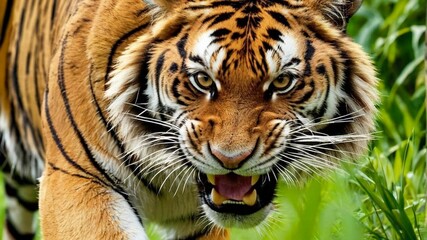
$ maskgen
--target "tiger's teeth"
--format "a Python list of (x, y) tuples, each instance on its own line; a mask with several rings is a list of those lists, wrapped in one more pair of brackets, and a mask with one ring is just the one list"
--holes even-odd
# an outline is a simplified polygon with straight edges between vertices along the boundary
[(213, 185), (215, 186), (215, 175), (213, 175), (207, 174), (208, 181)]
[(246, 195), (243, 197), (243, 201), (246, 205), (251, 206), (255, 205), (257, 198), (257, 192), (255, 188), (250, 194)]
[(211, 192), (211, 198), (213, 203), (218, 206), (222, 204), (223, 204), (223, 202), (227, 200), (227, 199), (218, 193), (215, 189), (214, 187)]
[(255, 175), (257, 176), (252, 176), (251, 180), (251, 184), (252, 186), (256, 184), (258, 181), (260, 177), (259, 175)]

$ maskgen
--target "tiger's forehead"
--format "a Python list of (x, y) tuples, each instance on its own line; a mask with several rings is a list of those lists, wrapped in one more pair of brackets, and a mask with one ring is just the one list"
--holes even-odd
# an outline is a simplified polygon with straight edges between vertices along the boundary
[(226, 79), (232, 79), (247, 80), (253, 83), (255, 79), (261, 81), (277, 76), (282, 72), (284, 67), (296, 62), (301, 62), (301, 56), (305, 46), (301, 42), (301, 35), (298, 24), (294, 18), (290, 19), (286, 9), (262, 5), (262, 1), (258, 1), (258, 4), (247, 4), (240, 8), (235, 7), (221, 8), (221, 12), (208, 12), (203, 18), (199, 19), (200, 23), (196, 25), (197, 33), (189, 37), (189, 56), (186, 67), (208, 71), (215, 77)]
[(191, 48), (189, 59), (187, 63), (188, 68), (206, 69), (218, 75), (228, 75), (235, 71), (239, 71), (244, 70), (252, 72), (255, 76), (272, 75), (279, 73), (283, 70), (283, 67), (289, 64), (296, 59), (300, 59), (300, 51), (304, 46), (299, 45), (298, 37), (291, 34), (282, 35), (277, 39), (266, 46), (266, 42), (256, 43), (255, 41), (251, 46), (245, 47), (235, 41), (225, 41), (219, 42), (214, 30), (210, 30), (199, 35)]

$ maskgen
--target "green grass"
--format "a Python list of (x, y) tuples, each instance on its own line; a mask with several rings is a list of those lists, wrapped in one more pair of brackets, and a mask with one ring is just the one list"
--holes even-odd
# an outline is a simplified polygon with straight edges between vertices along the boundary
[[(281, 184), (278, 192), (277, 211), (270, 220), (257, 229), (232, 229), (232, 239), (291, 239), (295, 240), (328, 239), (356, 240), (363, 239), (427, 239), (427, 217), (426, 198), (427, 186), (426, 163), (427, 150), (426, 145), (426, 88), (424, 62), (425, 46), (424, 39), (426, 35), (425, 12), (426, 0), (365, 0), (363, 6), (351, 20), (348, 31), (364, 48), (373, 58), (377, 67), (382, 99), (379, 109), (377, 135), (370, 147), (369, 155), (361, 159), (356, 166), (350, 164), (343, 166), (344, 172), (332, 172), (326, 176), (318, 176), (308, 181), (302, 186), (289, 187)], [(0, 202), (0, 219), (4, 218), (4, 203)], [(149, 230), (154, 239), (159, 239), (154, 230)], [(0, 196), (4, 193), (0, 189)]]

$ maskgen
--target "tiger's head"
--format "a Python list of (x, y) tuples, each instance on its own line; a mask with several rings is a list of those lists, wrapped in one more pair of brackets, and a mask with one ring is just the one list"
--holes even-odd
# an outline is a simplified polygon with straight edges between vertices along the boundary
[(157, 169), (161, 166), (171, 172), (194, 173), (205, 213), (212, 221), (221, 226), (251, 227), (261, 222), (271, 212), (278, 178), (290, 183), (298, 182), (301, 174), (317, 172), (322, 169), (334, 169), (340, 160), (353, 158), (363, 153), (374, 125), (375, 105), (377, 98), (375, 71), (367, 55), (345, 33), (346, 23), (360, 5), (360, 1), (340, 0), (284, 0), (279, 1), (259, 0), (222, 0), (179, 1), (155, 0), (146, 2), (150, 17), (150, 28), (133, 42), (129, 46), (118, 59), (115, 73), (109, 80), (108, 98), (110, 119), (115, 125), (127, 150), (147, 169)]

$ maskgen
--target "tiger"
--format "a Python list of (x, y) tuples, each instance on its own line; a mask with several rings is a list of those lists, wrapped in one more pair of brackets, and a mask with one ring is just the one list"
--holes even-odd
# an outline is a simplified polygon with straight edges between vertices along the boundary
[(230, 239), (229, 227), (251, 228), (263, 223), (278, 209), (275, 202), (278, 184), (295, 184), (312, 175), (339, 168), (341, 161), (355, 161), (366, 152), (374, 129), (378, 97), (375, 67), (369, 56), (346, 32), (348, 22), (362, 4), (361, 0), (68, 0), (1, 0), (0, 77), (0, 158), (4, 177), (7, 206), (4, 239), (32, 239), (36, 231), (34, 214), (39, 211), (42, 239), (148, 239), (147, 224), (155, 224), (166, 239)]

